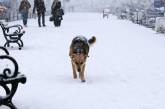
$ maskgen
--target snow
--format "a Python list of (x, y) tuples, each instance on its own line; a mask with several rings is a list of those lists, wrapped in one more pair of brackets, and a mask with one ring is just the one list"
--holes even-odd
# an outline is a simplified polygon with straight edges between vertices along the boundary
[[(165, 102), (165, 85), (163, 84), (165, 81), (165, 57), (165, 38), (163, 34), (156, 34), (156, 32), (152, 30), (132, 23), (126, 20), (119, 20), (114, 16), (111, 15), (109, 19), (103, 19), (101, 13), (66, 13), (61, 27), (57, 28), (54, 27), (52, 22), (46, 21), (46, 27), (39, 28), (37, 24), (37, 19), (32, 19), (28, 21), (28, 27), (23, 29), (27, 31), (23, 38), (25, 47), (21, 50), (17, 50), (17, 48), (10, 48), (9, 51), (11, 56), (15, 57), (15, 58), (19, 64), (19, 71), (27, 76), (27, 83), (24, 85), (20, 85), (13, 99), (13, 101), (18, 108), (19, 109), (164, 109), (165, 107), (164, 100)], [(80, 79), (74, 80), (72, 78), (72, 70), (69, 55), (69, 47), (72, 40), (76, 35), (82, 35), (88, 38), (94, 35), (97, 38), (97, 42), (91, 47), (89, 56), (86, 67), (85, 74), (87, 82), (85, 83), (81, 83)], [(16, 22), (12, 22), (11, 24), (22, 24), (21, 20)], [(0, 41), (1, 46), (4, 42), (1, 36)], [(4, 107), (0, 107), (0, 109), (8, 109)]]

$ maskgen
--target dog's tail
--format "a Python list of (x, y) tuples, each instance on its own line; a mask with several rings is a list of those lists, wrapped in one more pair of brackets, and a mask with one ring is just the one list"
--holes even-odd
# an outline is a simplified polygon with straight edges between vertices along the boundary
[(88, 40), (89, 45), (91, 45), (95, 43), (96, 41), (96, 37), (95, 36), (91, 36), (93, 37)]

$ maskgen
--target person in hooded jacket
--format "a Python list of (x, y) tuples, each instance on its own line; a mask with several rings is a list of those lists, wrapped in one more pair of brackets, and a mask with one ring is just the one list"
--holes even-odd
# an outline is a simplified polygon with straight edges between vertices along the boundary
[(31, 6), (28, 0), (22, 0), (20, 4), (19, 11), (22, 15), (23, 23), (26, 28), (27, 26), (28, 13)]
[(57, 2), (60, 0), (54, 0), (51, 7), (51, 14), (55, 13), (54, 12), (54, 7), (55, 9)]
[[(54, 21), (54, 25), (58, 27), (59, 26), (61, 25), (61, 20), (63, 20), (63, 17), (62, 17), (64, 14), (64, 12), (62, 8), (61, 7), (61, 2), (57, 0), (57, 1), (56, 4), (53, 2), (51, 9), (51, 11), (52, 17), (50, 17), (50, 21)], [(55, 1), (56, 1), (56, 0), (53, 0)]]

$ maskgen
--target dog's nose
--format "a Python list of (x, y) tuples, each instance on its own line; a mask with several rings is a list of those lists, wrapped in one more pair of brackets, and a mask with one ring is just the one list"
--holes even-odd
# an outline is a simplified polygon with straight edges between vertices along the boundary
[(80, 54), (82, 52), (80, 51), (82, 50), (78, 49), (76, 50), (77, 54)]

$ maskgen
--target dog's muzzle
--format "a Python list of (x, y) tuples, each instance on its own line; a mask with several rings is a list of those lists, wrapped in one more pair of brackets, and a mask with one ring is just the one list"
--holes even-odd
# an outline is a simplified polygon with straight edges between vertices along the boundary
[(75, 54), (79, 54), (78, 55), (82, 53), (83, 53), (83, 49), (78, 48), (75, 50)]

